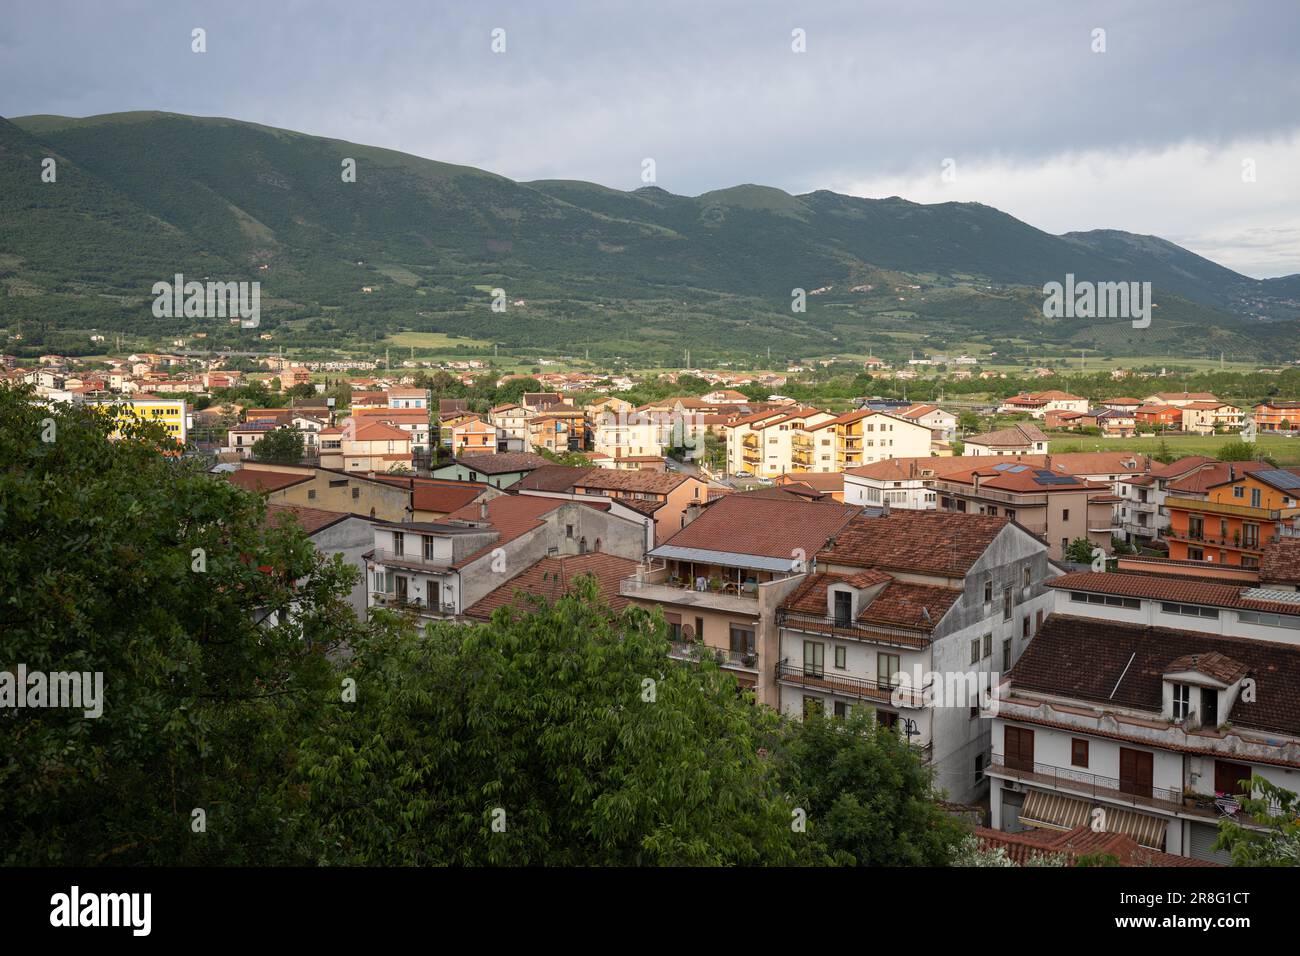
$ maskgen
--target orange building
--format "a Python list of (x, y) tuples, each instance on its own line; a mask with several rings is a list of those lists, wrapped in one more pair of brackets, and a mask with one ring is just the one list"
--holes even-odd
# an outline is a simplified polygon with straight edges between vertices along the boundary
[(1172, 559), (1257, 568), (1266, 545), (1284, 535), (1300, 534), (1300, 469), (1276, 469), (1258, 461), (1218, 465), (1207, 474), (1204, 498), (1181, 497), (1173, 484), (1164, 503), (1170, 517), (1170, 527), (1166, 533)]
[(1254, 409), (1254, 419), (1259, 432), (1290, 432), (1300, 430), (1300, 401), (1279, 401), (1275, 400), (1258, 404)]

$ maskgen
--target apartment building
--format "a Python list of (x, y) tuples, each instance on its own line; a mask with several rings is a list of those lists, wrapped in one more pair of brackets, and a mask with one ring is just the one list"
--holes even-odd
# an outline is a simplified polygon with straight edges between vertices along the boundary
[(531, 415), (527, 421), (529, 449), (534, 450), (545, 450), (559, 454), (583, 450), (586, 442), (586, 419), (582, 410), (566, 403), (555, 402), (545, 405), (542, 410)]
[(781, 712), (796, 718), (813, 711), (842, 717), (865, 708), (916, 746), (936, 771), (936, 787), (958, 802), (970, 803), (982, 796), (991, 725), (979, 715), (980, 697), (1014, 666), (1053, 604), (1043, 583), (1050, 571), (1045, 544), (1016, 524), (1000, 517), (891, 510), (860, 513), (834, 534), (817, 556), (815, 570), (782, 601), (778, 610), (779, 657), (774, 666)]
[(1024, 412), (1041, 419), (1050, 411), (1059, 411), (1085, 413), (1089, 412), (1089, 404), (1086, 398), (1057, 390), (1050, 390), (1042, 392), (1029, 394), (1023, 393), (1003, 401), (998, 410), (1003, 413)]
[[(1171, 559), (1258, 568), (1266, 544), (1280, 537), (1300, 535), (1300, 469), (1275, 469), (1262, 462), (1236, 462), (1217, 465), (1173, 484), (1164, 504), (1169, 516), (1168, 538)], [(1181, 487), (1204, 490), (1198, 496), (1177, 494)]]
[(1227, 403), (1216, 401), (1197, 401), (1182, 406), (1182, 431), (1205, 435), (1218, 433), (1230, 430), (1238, 430), (1243, 426), (1244, 420), (1242, 409)]
[(357, 568), (360, 574), (347, 599), (360, 620), (365, 620), (368, 604), (364, 554), (370, 548), (373, 538), (372, 520), (361, 515), (296, 505), (267, 503), (266, 522), (267, 526), (279, 526), (290, 522), (299, 526), (318, 552), (327, 558), (338, 555), (350, 566)]
[(1160, 392), (1143, 398), (1143, 405), (1166, 406), (1182, 408), (1195, 403), (1206, 402), (1218, 403), (1217, 397), (1211, 393), (1205, 392)]
[(549, 463), (545, 458), (531, 452), (467, 455), (433, 470), (432, 477), (450, 480), (479, 482), (501, 489), (509, 488), (523, 477), (540, 467)]
[(454, 618), (544, 558), (599, 552), (638, 561), (644, 553), (642, 530), (637, 524), (610, 514), (601, 503), (503, 494), (493, 499), (479, 501), (434, 522), (378, 522), (374, 528), (374, 548), (366, 554), (371, 607), (395, 607), (415, 610), (423, 619)]
[(522, 452), (527, 450), (528, 434), (527, 424), (529, 413), (523, 406), (515, 403), (508, 403), (492, 408), (489, 413), (489, 420), (495, 426), (497, 434), (497, 452)]
[[(887, 459), (924, 456), (930, 454), (933, 437), (928, 427), (896, 415), (868, 408), (862, 409), (823, 421), (806, 423), (803, 429), (810, 438), (809, 448), (815, 458), (815, 467), (798, 470), (826, 470), (843, 471)], [(833, 442), (835, 469), (826, 469), (821, 467), (828, 440)]]
[(1144, 404), (1135, 411), (1134, 416), (1137, 424), (1161, 430), (1179, 430), (1182, 426), (1183, 415), (1181, 406), (1169, 404)]
[(1257, 774), (1294, 792), (1300, 763), (1300, 610), (1293, 593), (1144, 575), (1081, 573), (1053, 578), (1056, 607), (985, 711), (993, 726), (991, 758), (987, 768), (993, 829), (1013, 832), (1031, 828), (1065, 831), (1085, 823), (1128, 836), (1145, 848), (1191, 858), (1228, 862), (1226, 855), (1211, 850), (1223, 816), (1240, 817), (1241, 782)]
[(1256, 405), (1253, 410), (1253, 419), (1258, 430), (1263, 433), (1279, 433), (1286, 434), (1300, 430), (1300, 401), (1288, 401), (1272, 400)]
[(832, 502), (728, 494), (708, 504), (695, 519), (649, 552), (646, 565), (621, 585), (620, 594), (639, 605), (660, 608), (669, 624), (673, 657), (695, 661), (702, 655), (712, 655), (745, 686), (754, 690), (757, 700), (776, 708), (780, 701), (775, 668), (778, 658), (777, 612), (783, 599), (803, 580), (813, 558), (858, 512), (856, 508)]
[(963, 441), (964, 454), (972, 456), (996, 456), (1034, 454), (1044, 454), (1048, 451), (1049, 439), (1036, 425), (1019, 423), (1011, 427), (967, 437)]
[(498, 434), (495, 425), (473, 416), (464, 416), (454, 421), (450, 428), (443, 429), (449, 440), (449, 445), (453, 457), (460, 457), (464, 455), (495, 454), (498, 449)]
[(120, 423), (130, 419), (161, 424), (170, 438), (182, 445), (187, 443), (192, 421), (188, 403), (182, 399), (170, 397), (166, 398), (146, 393), (138, 393), (129, 398), (116, 397), (112, 399), (94, 400), (88, 404), (110, 410)]
[(1108, 554), (1111, 550), (1114, 505), (1120, 500), (1107, 487), (1049, 467), (1039, 468), (1015, 462), (1001, 461), (946, 475), (934, 481), (938, 510), (942, 512), (1002, 516), (1015, 521), (1047, 544), (1050, 557), (1056, 561), (1064, 560), (1069, 543), (1083, 537)]
[(409, 471), (413, 468), (411, 433), (379, 421), (355, 421), (346, 425), (325, 428), (320, 431), (320, 463), (323, 468), (365, 473), (381, 473), (404, 470)]
[(915, 404), (898, 411), (898, 416), (923, 425), (930, 429), (934, 440), (944, 442), (952, 441), (956, 436), (957, 416), (931, 404)]
[(793, 471), (821, 473), (831, 473), (839, 470), (832, 431), (817, 428), (836, 419), (836, 415), (813, 408), (794, 407), (746, 424), (739, 443), (742, 471), (757, 477), (775, 478)]
[(1122, 531), (1125, 541), (1130, 544), (1147, 544), (1162, 536), (1169, 525), (1169, 516), (1163, 504), (1173, 483), (1219, 464), (1217, 460), (1204, 456), (1187, 456), (1168, 464), (1152, 466), (1147, 473), (1128, 477), (1118, 482), (1117, 494), (1120, 499), (1118, 506), (1117, 525)]

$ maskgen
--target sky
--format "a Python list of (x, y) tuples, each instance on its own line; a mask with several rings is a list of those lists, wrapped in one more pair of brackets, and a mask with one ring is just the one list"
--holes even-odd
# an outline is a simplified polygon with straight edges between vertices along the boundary
[[(242, 119), (483, 168), (517, 180), (579, 178), (626, 190), (640, 187), (644, 160), (653, 158), (656, 185), (687, 196), (748, 182), (799, 193), (822, 189), (869, 197), (900, 196), (918, 202), (974, 201), (994, 206), (1051, 233), (1106, 228), (1161, 236), (1247, 275), (1263, 278), (1300, 272), (1300, 0), (924, 1), (785, 0), (529, 0), (525, 2), (382, 0), (220, 0), (0, 0), (0, 116), (157, 110)], [(205, 31), (206, 53), (192, 51), (195, 28)]]

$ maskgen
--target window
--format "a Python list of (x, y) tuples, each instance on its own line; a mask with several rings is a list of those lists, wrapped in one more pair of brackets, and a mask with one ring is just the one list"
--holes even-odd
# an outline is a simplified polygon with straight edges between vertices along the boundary
[(804, 660), (804, 675), (819, 677), (824, 674), (824, 645), (817, 642), (805, 641), (803, 646)]
[(571, 524), (566, 524), (566, 539), (573, 539), (574, 530), (574, 526)]
[(1239, 499), (1244, 499), (1244, 490), (1245, 490), (1243, 486), (1234, 486), (1232, 490), (1233, 492), (1233, 497)]
[(1237, 612), (1240, 623), (1245, 623), (1269, 626), (1293, 628), (1300, 628), (1300, 617), (1271, 613), (1241, 610)]
[(1202, 607), (1194, 605), (1166, 602), (1161, 602), (1161, 608), (1165, 613), (1176, 614), (1185, 616), (1200, 617), (1215, 619), (1219, 618), (1219, 610), (1215, 608)]
[(751, 628), (740, 627), (734, 624), (730, 626), (730, 649), (735, 653), (751, 655), (755, 653), (755, 629)]
[(681, 643), (683, 639), (681, 618), (680, 614), (672, 613), (665, 613), (664, 617), (669, 627), (670, 636), (670, 640), (675, 643)]
[(834, 716), (836, 719), (843, 720), (849, 716), (849, 706), (843, 701), (834, 701)]
[(1003, 620), (1008, 621), (1012, 619), (1013, 597), (1012, 588), (1008, 587), (1003, 589)]
[[(1082, 592), (1071, 592), (1071, 601), (1077, 603), (1085, 603), (1132, 609), (1140, 609), (1142, 600), (1135, 598), (1130, 598), (1113, 595), (1097, 594)], [(1041, 624), (1041, 609), (1039, 612)]]
[(309, 489), (307, 495), (309, 500), (315, 500), (317, 496), (316, 489)]
[(1004, 511), (1006, 516), (1010, 521), (1014, 521), (1016, 516), (1016, 510), (1008, 508)]
[(351, 497), (355, 500), (359, 499), (360, 495), (360, 489), (357, 487), (353, 487), (351, 490)]
[(877, 658), (877, 683), (891, 687), (896, 686), (896, 677), (900, 672), (900, 658), (898, 654), (878, 653)]
[(1069, 509), (1062, 509), (1062, 521), (1069, 521), (1070, 513)]
[[(695, 639), (702, 643), (704, 640), (704, 619), (700, 617), (695, 617)], [(599, 541), (598, 544), (597, 550), (599, 550)]]
[(983, 636), (983, 644), (982, 657), (987, 658), (992, 656), (992, 645), (993, 637), (992, 633), (988, 633)]
[(1025, 565), (1022, 569), (1022, 587), (1027, 589), (1031, 587), (1031, 568), (1029, 565)]
[(1173, 720), (1184, 720), (1188, 715), (1190, 707), (1190, 686), (1176, 683), (1173, 687)]
[(984, 602), (986, 606), (992, 603), (993, 587), (992, 582), (990, 581), (985, 583), (984, 588)]
[(1071, 742), (1071, 765), (1076, 767), (1087, 768), (1089, 765), (1089, 741), (1075, 737)]
[(392, 533), (393, 545), (393, 553), (398, 556), (404, 555), (404, 533), (395, 531)]
[(895, 729), (899, 722), (899, 716), (897, 712), (882, 710), (877, 710), (875, 713), (876, 721), (879, 726), (889, 729)]
[(847, 664), (846, 660), (847, 650), (844, 646), (836, 646), (834, 649), (834, 655), (835, 667), (838, 669), (846, 669)]
[(1022, 618), (1022, 638), (1027, 640), (1030, 636), (1030, 619), (1027, 615)]
[(1257, 508), (1261, 506), (1261, 490), (1257, 488), (1252, 488), (1250, 497), (1251, 503), (1251, 507)]
[(424, 561), (433, 561), (435, 558), (435, 539), (431, 536), (422, 536), (423, 554)]
[(980, 658), (980, 640), (976, 638), (970, 640), (970, 664), (977, 664)]
[(836, 626), (848, 626), (852, 618), (852, 593), (845, 591), (834, 591), (834, 618)]
[(1012, 640), (1009, 638), (1003, 640), (1002, 647), (1002, 670), (1004, 673), (1011, 670), (1012, 662)]
[(977, 783), (983, 782), (984, 776), (985, 754), (978, 754), (975, 758), (975, 779)]

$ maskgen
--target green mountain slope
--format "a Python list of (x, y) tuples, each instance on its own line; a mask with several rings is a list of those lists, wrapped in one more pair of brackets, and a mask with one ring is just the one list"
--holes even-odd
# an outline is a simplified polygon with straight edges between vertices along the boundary
[[(196, 320), (158, 320), (150, 314), (152, 284), (180, 272), (191, 278), (259, 280), (263, 289), (263, 331), (289, 347), (366, 346), (398, 330), (437, 331), (484, 339), (511, 350), (668, 361), (690, 348), (698, 361), (753, 357), (771, 348), (774, 359), (871, 351), (882, 354), (986, 342), (1009, 354), (1092, 347), (1118, 354), (1270, 354), (1296, 339), (1295, 277), (1258, 283), (1157, 238), (1110, 232), (1050, 235), (985, 205), (862, 199), (821, 191), (799, 196), (749, 184), (686, 198), (650, 185), (629, 193), (576, 181), (517, 182), (479, 170), (233, 120), (141, 112), (85, 118), (30, 116), (0, 123), (0, 330), (20, 331), (26, 344), (75, 345), (89, 328), (158, 335), (197, 331)], [(1126, 322), (1043, 319), (1041, 284), (1067, 275), (1096, 280), (1151, 280), (1156, 284), (1159, 321), (1139, 332)], [(248, 344), (252, 333), (213, 324), (212, 342)], [(795, 288), (822, 290), (801, 314), (789, 309)], [(40, 159), (58, 159), (58, 183), (40, 182)], [(492, 288), (504, 288), (510, 304), (504, 314), (490, 309)], [(356, 160), (355, 183), (340, 176), (346, 159)]]

